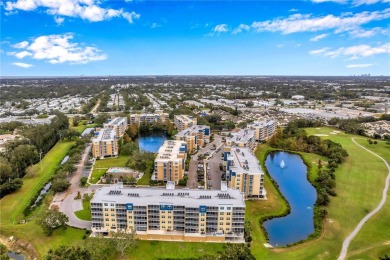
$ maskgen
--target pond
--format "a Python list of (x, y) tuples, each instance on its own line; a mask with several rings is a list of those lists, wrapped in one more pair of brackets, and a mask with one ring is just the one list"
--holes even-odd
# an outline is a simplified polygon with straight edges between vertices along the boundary
[(140, 150), (156, 153), (164, 142), (166, 140), (170, 139), (170, 137), (163, 131), (149, 131), (151, 132), (144, 133), (140, 133), (138, 140)]
[(274, 246), (283, 246), (294, 243), (307, 238), (307, 236), (314, 232), (313, 208), (317, 197), (316, 190), (307, 179), (307, 168), (299, 155), (283, 152), (275, 152), (268, 155), (265, 162), (265, 165), (270, 175), (277, 183), (281, 192), (290, 204), (291, 212), (286, 216), (265, 221), (264, 225), (269, 237), (269, 243)]
[(14, 251), (9, 251), (7, 254), (10, 259), (19, 260), (24, 260), (26, 259), (25, 256), (19, 253), (13, 252)]

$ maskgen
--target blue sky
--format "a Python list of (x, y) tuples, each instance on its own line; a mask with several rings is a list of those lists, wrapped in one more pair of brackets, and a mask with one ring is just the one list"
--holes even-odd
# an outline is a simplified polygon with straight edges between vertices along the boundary
[(1, 76), (8, 76), (146, 75), (345, 75), (367, 73), (390, 76), (390, 0), (336, 0), (276, 1), (136, 1), (54, 0), (6, 0), (1, 7)]

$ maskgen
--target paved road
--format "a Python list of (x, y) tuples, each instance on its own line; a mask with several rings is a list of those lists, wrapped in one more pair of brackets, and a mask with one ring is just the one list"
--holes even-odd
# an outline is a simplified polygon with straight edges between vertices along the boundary
[(385, 164), (388, 170), (388, 175), (385, 182), (385, 186), (382, 193), (382, 198), (378, 206), (361, 220), (357, 226), (348, 236), (344, 241), (342, 247), (338, 260), (344, 260), (346, 257), (348, 248), (350, 244), (353, 239), (358, 233), (366, 222), (381, 209), (384, 205), (386, 201), (388, 189), (389, 189), (390, 177), (390, 167), (387, 161), (377, 154), (373, 152), (359, 144), (355, 141), (355, 138), (352, 138), (352, 140), (355, 144), (377, 157), (381, 159)]
[[(214, 134), (214, 141), (211, 143), (207, 144), (205, 148), (200, 149), (197, 154), (191, 156), (191, 159), (189, 167), (187, 187), (190, 188), (197, 188), (199, 184), (198, 181), (197, 171), (198, 163), (199, 163), (197, 159), (199, 154), (203, 154), (207, 153), (211, 154), (216, 151), (211, 149), (214, 143), (217, 147), (221, 145), (222, 137), (219, 135)], [(219, 171), (219, 162), (218, 164), (218, 173)], [(220, 185), (220, 178), (219, 180), (219, 187)]]
[(89, 229), (91, 228), (91, 222), (78, 219), (75, 215), (74, 212), (82, 209), (82, 200), (76, 200), (74, 199), (77, 195), (79, 191), (82, 194), (87, 193), (91, 193), (97, 187), (91, 186), (88, 188), (79, 187), (79, 183), (80, 179), (84, 174), (85, 169), (84, 165), (89, 156), (89, 153), (91, 149), (91, 143), (85, 149), (83, 154), (82, 159), (77, 167), (77, 171), (73, 176), (70, 181), (70, 186), (66, 192), (56, 194), (53, 200), (52, 205), (57, 205), (60, 211), (64, 213), (69, 219), (68, 225), (73, 227)]

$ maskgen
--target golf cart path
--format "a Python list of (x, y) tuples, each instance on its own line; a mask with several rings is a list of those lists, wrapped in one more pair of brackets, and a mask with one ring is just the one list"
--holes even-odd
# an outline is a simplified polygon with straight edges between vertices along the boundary
[(386, 201), (388, 189), (389, 189), (390, 175), (390, 167), (387, 161), (383, 158), (377, 154), (359, 144), (355, 141), (355, 138), (351, 138), (351, 139), (355, 144), (377, 157), (381, 159), (385, 164), (388, 170), (388, 174), (385, 181), (385, 186), (382, 193), (382, 198), (378, 206), (372, 211), (365, 216), (359, 223), (356, 227), (347, 237), (344, 241), (342, 247), (338, 260), (344, 260), (346, 257), (348, 248), (350, 244), (353, 239), (358, 233), (366, 222), (381, 209), (384, 205)]

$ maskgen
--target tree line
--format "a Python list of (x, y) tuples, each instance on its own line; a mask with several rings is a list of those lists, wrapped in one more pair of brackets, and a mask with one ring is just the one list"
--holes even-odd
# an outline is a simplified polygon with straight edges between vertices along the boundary
[(0, 129), (16, 130), (23, 138), (7, 142), (5, 146), (5, 151), (0, 154), (0, 198), (17, 190), (22, 186), (22, 177), (26, 174), (28, 167), (39, 162), (40, 154), (43, 157), (58, 141), (63, 130), (68, 128), (69, 124), (66, 116), (60, 112), (56, 112), (56, 117), (52, 120), (50, 124), (42, 125), (27, 125), (16, 123), (12, 123), (0, 124)]

